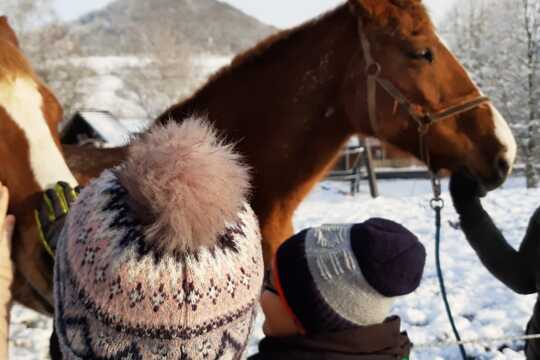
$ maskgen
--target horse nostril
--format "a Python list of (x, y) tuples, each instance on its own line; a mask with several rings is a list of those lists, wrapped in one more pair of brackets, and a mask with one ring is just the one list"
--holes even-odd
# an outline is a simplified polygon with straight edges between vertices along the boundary
[(504, 179), (508, 174), (510, 169), (510, 165), (508, 161), (505, 157), (501, 156), (499, 156), (497, 160), (495, 162), (495, 167), (500, 177)]

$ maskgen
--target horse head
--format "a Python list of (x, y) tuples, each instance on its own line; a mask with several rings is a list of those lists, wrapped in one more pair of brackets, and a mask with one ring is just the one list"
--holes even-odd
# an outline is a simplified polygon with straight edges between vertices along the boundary
[[(427, 162), (431, 169), (436, 172), (442, 169), (453, 171), (462, 167), (479, 179), (487, 191), (502, 184), (510, 172), (516, 157), (516, 143), (508, 125), (494, 106), (474, 83), (467, 72), (438, 35), (421, 0), (348, 0), (348, 5), (358, 25), (358, 50), (350, 62), (349, 77), (344, 86), (345, 107), (348, 117), (357, 131), (375, 136), (413, 154)], [(370, 122), (362, 121), (369, 118)]]
[[(0, 18), (0, 164), (0, 181), (9, 187), (11, 195), (10, 212), (16, 215), (17, 219), (13, 250), (18, 276), (13, 286), (14, 294), (17, 300), (36, 309), (46, 312), (51, 310), (52, 261), (38, 240), (34, 219), (34, 212), (40, 199), (41, 192), (61, 179), (75, 185), (76, 181), (66, 165), (61, 152), (57, 128), (62, 116), (62, 108), (53, 93), (40, 81), (17, 46), (17, 39), (5, 18)], [(41, 304), (35, 304), (37, 298), (41, 300)]]

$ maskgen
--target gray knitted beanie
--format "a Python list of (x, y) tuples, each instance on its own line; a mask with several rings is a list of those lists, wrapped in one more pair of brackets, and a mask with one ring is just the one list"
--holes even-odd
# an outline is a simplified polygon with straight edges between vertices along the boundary
[(307, 333), (316, 333), (337, 331), (381, 323), (388, 317), (395, 297), (407, 294), (415, 290), (418, 286), (422, 277), (426, 253), (424, 248), (415, 235), (402, 226), (392, 221), (384, 219), (371, 219), (363, 223), (355, 224), (325, 225), (304, 230), (283, 243), (278, 250), (274, 260), (277, 288), (281, 298)]

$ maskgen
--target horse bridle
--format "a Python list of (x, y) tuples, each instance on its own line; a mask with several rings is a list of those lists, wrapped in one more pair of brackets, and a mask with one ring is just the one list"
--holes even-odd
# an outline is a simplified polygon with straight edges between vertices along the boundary
[(430, 163), (429, 150), (426, 144), (425, 138), (431, 126), (436, 123), (442, 120), (467, 112), (476, 108), (482, 104), (490, 101), (489, 97), (474, 95), (472, 100), (464, 100), (435, 112), (425, 111), (423, 106), (410, 101), (392, 82), (381, 77), (382, 66), (372, 56), (370, 43), (364, 30), (362, 19), (358, 17), (358, 31), (362, 46), (365, 63), (365, 72), (367, 79), (367, 94), (368, 114), (373, 133), (376, 135), (379, 133), (376, 110), (377, 103), (376, 99), (377, 85), (379, 85), (395, 100), (394, 113), (398, 105), (404, 107), (411, 117), (417, 124), (418, 128), (420, 152), (420, 156), (430, 169)]

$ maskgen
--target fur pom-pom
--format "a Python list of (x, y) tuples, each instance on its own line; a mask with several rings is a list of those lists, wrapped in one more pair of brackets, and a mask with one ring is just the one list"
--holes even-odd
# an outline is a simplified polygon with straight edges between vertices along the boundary
[(233, 146), (218, 137), (215, 129), (203, 119), (193, 117), (185, 120), (181, 124), (172, 121), (167, 125), (155, 127), (137, 139), (130, 145), (126, 162), (118, 170), (117, 174), (121, 183), (128, 191), (130, 204), (138, 220), (143, 224), (146, 241), (164, 251), (187, 251), (214, 245), (219, 237), (225, 230), (226, 222), (235, 222), (249, 191), (249, 170), (242, 162), (240, 155), (233, 150)]

